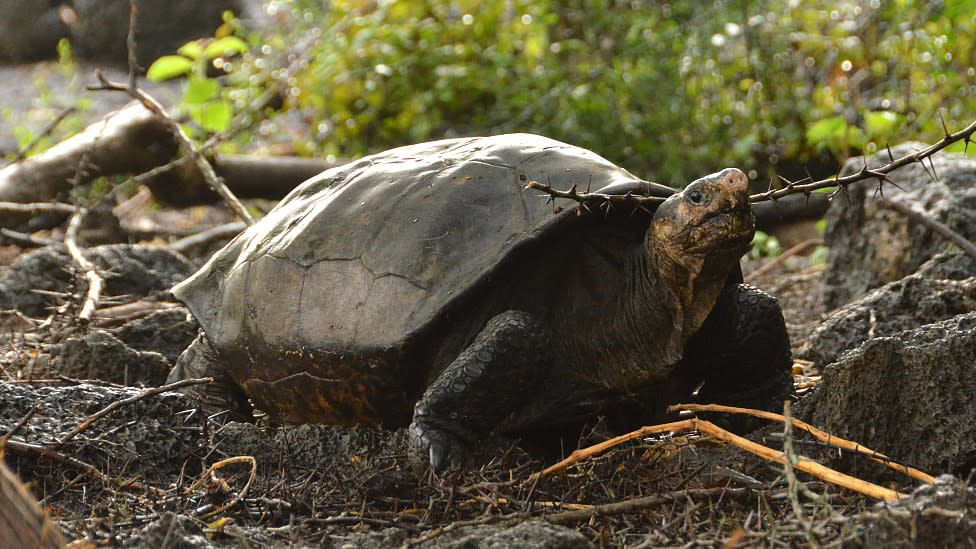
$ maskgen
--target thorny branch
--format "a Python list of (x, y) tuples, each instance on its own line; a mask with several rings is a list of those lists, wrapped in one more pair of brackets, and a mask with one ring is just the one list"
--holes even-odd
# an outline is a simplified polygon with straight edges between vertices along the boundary
[[(976, 132), (976, 120), (963, 129), (953, 134), (947, 133), (940, 141), (921, 150), (896, 158), (892, 156), (889, 148), (889, 163), (877, 168), (870, 168), (866, 163), (858, 172), (842, 177), (838, 174), (834, 177), (813, 181), (808, 178), (797, 181), (791, 181), (781, 178), (785, 186), (778, 189), (771, 188), (765, 192), (751, 195), (749, 200), (753, 203), (779, 199), (794, 194), (809, 194), (818, 190), (836, 187), (840, 189), (856, 182), (877, 178), (880, 182), (889, 182), (887, 175), (899, 168), (914, 163), (921, 163), (936, 153), (957, 142), (965, 142), (968, 146)], [(542, 191), (552, 198), (562, 198), (572, 200), (578, 203), (580, 209), (588, 209), (606, 204), (639, 207), (663, 202), (665, 198), (629, 194), (619, 195), (577, 191), (575, 186), (567, 191), (557, 190), (546, 184), (531, 180), (525, 187)]]

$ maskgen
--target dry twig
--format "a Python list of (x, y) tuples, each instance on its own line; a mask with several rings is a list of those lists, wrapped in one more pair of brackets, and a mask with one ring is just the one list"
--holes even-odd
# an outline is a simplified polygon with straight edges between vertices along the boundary
[(898, 212), (906, 216), (912, 221), (922, 224), (937, 234), (950, 241), (971, 257), (976, 258), (976, 245), (931, 216), (910, 206), (889, 199), (883, 196), (879, 196), (878, 198), (882, 205), (887, 208)]
[(234, 194), (230, 191), (217, 175), (214, 168), (177, 122), (156, 99), (138, 87), (131, 88), (126, 84), (121, 84), (109, 81), (101, 72), (95, 72), (100, 85), (89, 87), (90, 90), (109, 90), (125, 92), (142, 103), (147, 109), (167, 122), (173, 134), (177, 139), (182, 147), (189, 151), (188, 155), (203, 175), (208, 184), (223, 200), (228, 207), (243, 221), (249, 225), (253, 224), (254, 220)]
[(805, 240), (789, 248), (745, 277), (744, 282), (749, 283), (763, 276), (771, 271), (778, 265), (782, 263), (788, 258), (802, 253), (811, 247), (823, 245), (824, 241), (819, 238), (814, 238)]
[(93, 263), (86, 258), (77, 243), (78, 232), (83, 218), (87, 212), (85, 208), (79, 207), (70, 219), (65, 235), (64, 243), (70, 256), (83, 272), (88, 285), (85, 297), (78, 318), (86, 322), (90, 320), (96, 309), (104, 284), (104, 280), (98, 273)]
[(228, 502), (212, 510), (208, 510), (205, 508), (198, 510), (198, 518), (204, 519), (214, 516), (231, 508), (238, 503), (244, 500), (253, 481), (255, 480), (257, 472), (257, 464), (256, 459), (252, 456), (236, 456), (222, 460), (211, 465), (204, 474), (193, 483), (186, 491), (187, 493), (192, 492), (200, 488), (209, 481), (221, 483), (216, 477), (216, 471), (224, 467), (235, 464), (243, 463), (247, 463), (251, 466), (249, 478), (242, 489)]
[(821, 545), (813, 532), (812, 524), (806, 517), (799, 499), (799, 488), (800, 484), (794, 470), (794, 465), (800, 462), (793, 448), (793, 424), (791, 420), (791, 403), (787, 399), (784, 403), (784, 437), (783, 450), (785, 457), (783, 464), (788, 487), (787, 496), (793, 510), (795, 518), (799, 523), (810, 546), (816, 549), (820, 549)]
[(133, 396), (113, 402), (104, 408), (87, 418), (58, 441), (58, 445), (63, 445), (101, 418), (121, 407), (138, 401), (142, 399), (188, 386), (193, 385), (213, 382), (213, 378), (207, 378), (187, 379), (164, 385), (143, 390)]
[[(769, 461), (783, 464), (785, 459), (783, 453), (761, 445), (727, 431), (708, 421), (692, 418), (690, 419), (653, 426), (647, 426), (592, 446), (574, 451), (569, 457), (531, 476), (525, 483), (533, 482), (536, 476), (545, 476), (562, 470), (585, 459), (599, 454), (613, 447), (629, 441), (654, 435), (675, 432), (698, 431), (734, 445)], [(898, 499), (905, 496), (895, 491), (836, 471), (800, 455), (794, 468), (825, 481), (874, 498), (884, 500)]]
[[(821, 442), (866, 456), (877, 462), (885, 465), (914, 479), (930, 484), (936, 480), (933, 476), (917, 469), (894, 461), (885, 455), (860, 444), (827, 433), (799, 419), (791, 418), (792, 427), (803, 430), (813, 436)], [(763, 419), (785, 423), (786, 418), (782, 415), (767, 411), (714, 404), (675, 404), (667, 408), (669, 412), (685, 411), (700, 412), (714, 412), (747, 415)]]

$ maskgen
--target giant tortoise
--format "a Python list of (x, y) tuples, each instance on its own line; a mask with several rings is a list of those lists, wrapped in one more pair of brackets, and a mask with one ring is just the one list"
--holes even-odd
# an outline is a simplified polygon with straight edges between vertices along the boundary
[[(541, 136), (518, 134), (479, 138), (450, 139), (393, 149), (323, 173), (300, 185), (260, 221), (240, 234), (196, 273), (173, 289), (205, 331), (182, 355), (169, 379), (215, 375), (219, 380), (200, 395), (208, 405), (246, 411), (249, 404), (284, 422), (408, 426), (416, 457), (436, 468), (464, 461), (471, 444), (488, 433), (519, 434), (550, 432), (600, 415), (624, 427), (657, 418), (668, 403), (693, 399), (775, 409), (792, 393), (790, 347), (781, 311), (773, 297), (743, 283), (739, 262), (755, 233), (745, 174), (731, 168), (689, 183), (681, 192), (640, 179), (594, 153)], [(555, 208), (525, 184), (531, 180), (550, 183), (554, 188), (587, 187), (606, 193), (669, 197), (657, 207)]]

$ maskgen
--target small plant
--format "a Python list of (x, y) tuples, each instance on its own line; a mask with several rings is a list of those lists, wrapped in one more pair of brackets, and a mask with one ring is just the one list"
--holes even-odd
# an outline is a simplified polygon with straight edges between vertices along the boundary
[(197, 127), (209, 133), (219, 133), (229, 129), (233, 118), (233, 104), (226, 96), (225, 90), (219, 77), (211, 76), (211, 72), (214, 67), (221, 71), (226, 70), (225, 58), (241, 55), (249, 51), (249, 46), (245, 41), (232, 34), (234, 28), (232, 15), (225, 13), (225, 24), (220, 27), (214, 37), (196, 40), (184, 44), (175, 55), (166, 55), (156, 60), (147, 70), (147, 79), (158, 82), (186, 76), (186, 82), (180, 107)]
[(779, 241), (776, 237), (762, 231), (757, 230), (753, 239), (750, 252), (748, 254), (751, 259), (758, 259), (764, 257), (774, 257), (782, 253), (782, 247)]

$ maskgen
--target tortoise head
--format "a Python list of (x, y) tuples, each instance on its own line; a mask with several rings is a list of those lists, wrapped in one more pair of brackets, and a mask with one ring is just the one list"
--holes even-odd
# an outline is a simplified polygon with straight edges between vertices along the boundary
[(663, 253), (681, 265), (701, 264), (701, 259), (730, 260), (737, 261), (748, 250), (755, 231), (754, 220), (749, 198), (746, 174), (737, 169), (727, 168), (717, 173), (706, 176), (691, 183), (680, 192), (670, 197), (656, 210), (648, 236), (648, 244), (657, 255)]

